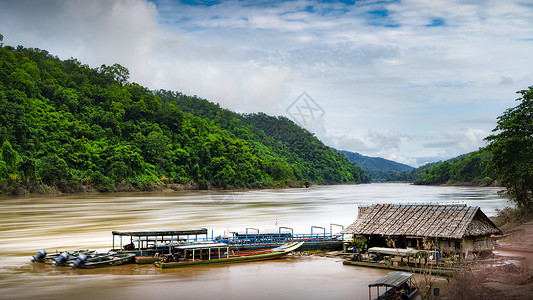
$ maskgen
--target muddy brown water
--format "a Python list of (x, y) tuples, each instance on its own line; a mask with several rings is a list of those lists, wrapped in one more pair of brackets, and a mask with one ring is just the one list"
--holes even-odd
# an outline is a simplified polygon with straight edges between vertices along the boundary
[[(358, 206), (376, 203), (416, 203), (459, 202), (481, 207), (488, 216), (494, 215), (496, 209), (512, 205), (498, 193), (498, 188), (412, 186), (407, 184), (368, 184), (361, 185), (319, 186), (303, 189), (215, 192), (181, 192), (98, 194), (13, 197), (0, 198), (0, 299), (285, 299), (289, 298), (308, 299), (368, 299), (368, 284), (387, 273), (383, 270), (343, 266), (339, 259), (310, 256), (288, 256), (279, 260), (161, 270), (148, 266), (128, 265), (92, 270), (74, 270), (30, 263), (31, 255), (43, 248), (50, 252), (80, 249), (96, 249), (103, 253), (113, 246), (111, 231), (171, 229), (207, 227), (210, 235), (222, 235), (226, 231), (244, 230), (248, 227), (277, 231), (278, 226), (293, 227), (295, 233), (310, 233), (312, 225), (323, 227), (328, 232), (338, 232), (341, 228), (330, 223), (347, 226), (355, 220)], [(313, 233), (324, 232), (315, 227)]]

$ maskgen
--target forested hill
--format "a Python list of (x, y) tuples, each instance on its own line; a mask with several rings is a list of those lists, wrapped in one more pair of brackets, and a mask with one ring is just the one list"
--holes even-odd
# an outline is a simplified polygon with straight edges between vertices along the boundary
[(371, 176), (372, 180), (376, 182), (387, 181), (397, 181), (400, 176), (405, 172), (409, 172), (415, 168), (408, 165), (378, 157), (373, 157), (365, 156), (359, 153), (342, 150), (337, 151), (342, 154), (348, 158), (351, 162), (356, 164), (362, 168), (367, 174)]
[[(182, 110), (213, 121), (219, 127), (232, 133), (238, 138), (247, 141), (271, 157), (282, 157), (284, 161), (290, 165), (292, 170), (278, 169), (280, 173), (289, 172), (301, 180), (305, 178), (313, 182), (326, 183), (339, 183), (346, 182), (347, 178), (354, 178), (347, 181), (366, 183), (370, 181), (370, 177), (358, 166), (325, 145), (310, 132), (300, 127), (286, 117), (274, 117), (263, 113), (249, 114), (239, 114), (222, 108), (217, 104), (201, 98), (188, 96), (175, 92), (161, 90), (154, 93), (165, 103), (176, 103)], [(276, 164), (280, 169), (282, 165)]]
[(445, 161), (434, 162), (415, 168), (410, 171), (397, 172), (395, 176), (391, 176), (391, 181), (397, 181), (410, 182), (419, 185), (440, 185), (444, 184), (451, 185), (464, 185), (485, 186), (497, 184), (492, 175), (487, 170), (488, 163), (492, 156), (490, 152), (483, 147), (480, 150), (458, 156)]
[(418, 175), (413, 184), (424, 185), (446, 184), (457, 185), (492, 185), (493, 183), (492, 174), (487, 173), (487, 165), (492, 156), (492, 155), (486, 148), (481, 148), (480, 150), (456, 157), (446, 161), (435, 163), (431, 165), (421, 167), (421, 170), (413, 170), (412, 173), (417, 172)]
[(129, 71), (118, 64), (91, 68), (75, 59), (63, 61), (43, 50), (4, 46), (0, 41), (0, 192), (6, 194), (30, 192), (45, 192), (51, 187), (67, 192), (91, 190), (107, 191), (128, 190), (149, 190), (160, 184), (185, 185), (201, 188), (261, 187), (302, 185), (307, 182), (320, 184), (337, 183), (368, 182), (369, 178), (360, 168), (326, 146), (310, 133), (283, 117), (274, 117), (263, 114), (242, 115), (226, 110), (207, 100), (170, 91), (152, 91), (138, 84), (129, 82)]
[(394, 181), (411, 182), (418, 185), (439, 185), (443, 184), (456, 185), (473, 185), (480, 186), (493, 185), (494, 181), (491, 174), (486, 171), (487, 167), (487, 163), (491, 157), (491, 153), (483, 148), (482, 149), (444, 161), (434, 162), (415, 168), (392, 161), (381, 158), (368, 157), (360, 154), (346, 151), (338, 151), (347, 157), (350, 161), (355, 163), (363, 169), (368, 174), (372, 177), (372, 181)]

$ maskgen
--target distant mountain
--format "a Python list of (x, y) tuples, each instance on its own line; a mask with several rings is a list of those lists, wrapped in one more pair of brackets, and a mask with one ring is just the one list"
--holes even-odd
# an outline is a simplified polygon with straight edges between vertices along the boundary
[(342, 150), (336, 150), (340, 153), (347, 157), (350, 162), (354, 163), (362, 168), (366, 173), (372, 177), (372, 181), (376, 182), (389, 181), (397, 181), (403, 173), (412, 171), (414, 168), (408, 165), (404, 164), (378, 157), (373, 157), (365, 156), (359, 153)]

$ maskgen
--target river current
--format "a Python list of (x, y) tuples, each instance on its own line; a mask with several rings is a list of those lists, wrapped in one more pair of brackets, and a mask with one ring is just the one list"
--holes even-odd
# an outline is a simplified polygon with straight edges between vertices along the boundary
[(318, 226), (335, 233), (342, 229), (335, 224), (347, 226), (356, 220), (358, 206), (379, 203), (417, 204), (424, 203), (465, 203), (471, 206), (478, 206), (490, 217), (499, 209), (512, 205), (505, 197), (498, 195), (499, 188), (415, 186), (406, 184), (381, 183), (358, 185), (314, 186), (309, 188), (220, 192), (208, 191), (181, 191), (140, 193), (96, 194), (13, 197), (0, 198), (0, 298), (5, 299), (251, 299), (368, 299), (368, 284), (387, 273), (383, 270), (343, 266), (339, 259), (310, 256), (291, 256), (271, 261), (160, 270), (149, 266), (128, 265), (92, 270), (74, 270), (30, 263), (31, 255), (43, 248), (50, 252), (80, 249), (96, 249), (103, 253), (112, 247), (112, 231), (172, 229), (205, 227), (209, 229), (209, 235), (222, 235), (226, 231), (241, 231), (248, 227), (277, 232), (279, 226), (293, 228), (295, 233), (310, 233), (312, 226)]

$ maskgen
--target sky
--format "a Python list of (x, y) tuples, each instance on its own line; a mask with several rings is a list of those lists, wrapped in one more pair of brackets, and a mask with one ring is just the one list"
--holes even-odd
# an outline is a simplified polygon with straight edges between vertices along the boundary
[(263, 113), (288, 117), (313, 133), (328, 146), (417, 166), (474, 151), (485, 145), (484, 139), (495, 128), (497, 119), (506, 109), (516, 106), (517, 92), (533, 85), (533, 3), (528, 0), (475, 0), (337, 1), (333, 0), (251, 1), (87, 0), (1, 0), (0, 5), (0, 32), (4, 37), (4, 44), (44, 49), (62, 59), (75, 58), (92, 67), (119, 63), (130, 70), (130, 80), (154, 90), (165, 89), (202, 97), (239, 113)]

